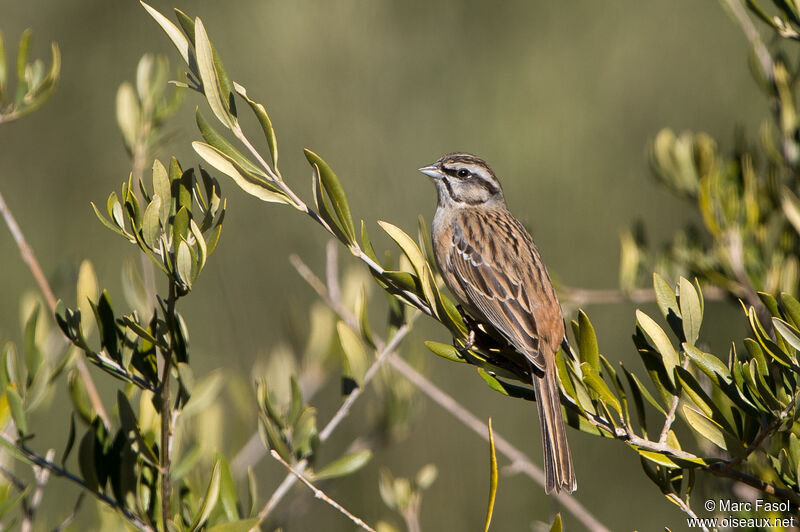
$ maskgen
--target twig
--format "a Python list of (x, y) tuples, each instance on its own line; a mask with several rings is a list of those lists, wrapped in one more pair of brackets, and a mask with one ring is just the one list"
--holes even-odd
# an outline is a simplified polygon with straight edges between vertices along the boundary
[(93, 490), (80, 478), (27, 448), (24, 444), (17, 444), (5, 434), (0, 434), (0, 439), (3, 439), (4, 444), (15, 449), (29, 461), (37, 466), (48, 470), (51, 474), (65, 479), (79, 486), (93, 495), (99, 500), (111, 508), (119, 512), (133, 525), (146, 532), (154, 532), (153, 528), (131, 511), (103, 493)]
[[(55, 313), (57, 302), (55, 297), (30, 246), (27, 242), (14, 216), (6, 203), (2, 194), (0, 192), (0, 211), (19, 249), (23, 260), (31, 272), (50, 309), (51, 315)], [(88, 396), (93, 407), (103, 421), (107, 428), (111, 426), (109, 418), (105, 410), (96, 387), (93, 381), (83, 358), (78, 357), (75, 363), (79, 374), (85, 385)]]
[(81, 506), (85, 496), (85, 492), (81, 492), (78, 496), (77, 500), (72, 512), (55, 528), (54, 527), (53, 532), (60, 532), (66, 529), (76, 518)]
[[(33, 523), (34, 515), (41, 502), (43, 495), (43, 491), (49, 479), (50, 471), (44, 467), (38, 466), (33, 466), (36, 485), (30, 503), (25, 513), (25, 516), (21, 524), (20, 532), (30, 532), (33, 527)], [(55, 455), (55, 449), (49, 449), (45, 457), (45, 461), (52, 462)]]
[(800, 506), (800, 495), (789, 489), (778, 487), (763, 480), (735, 469), (728, 468), (727, 464), (721, 463), (707, 465), (704, 469), (719, 477), (732, 479), (748, 485), (772, 496), (780, 500), (789, 500), (795, 505)]
[[(388, 358), (388, 363), (430, 398), (485, 440), (489, 441), (483, 422), (462, 406), (454, 399), (417, 371), (400, 357), (390, 354)], [(358, 330), (355, 317), (330, 297), (328, 290), (322, 282), (298, 256), (292, 255), (290, 260), (297, 271), (346, 324), (354, 330)], [(532, 463), (528, 457), (494, 430), (494, 437), (496, 448), (499, 452), (511, 460), (513, 469), (524, 473), (541, 486), (545, 487), (545, 476), (541, 469)], [(601, 532), (609, 530), (572, 496), (562, 493), (555, 496), (558, 501), (590, 530)], [(399, 329), (392, 341), (396, 339)]]
[(318, 488), (313, 485), (302, 473), (296, 470), (289, 464), (273, 449), (270, 453), (273, 458), (280, 462), (283, 466), (287, 468), (291, 475), (298, 479), (304, 484), (313, 492), (315, 497), (324, 501), (354, 522), (359, 527), (370, 532), (377, 532), (373, 528), (366, 524), (365, 522), (348, 511)]
[(720, 0), (728, 9), (739, 25), (753, 49), (757, 59), (765, 75), (770, 82), (774, 84), (774, 66), (772, 58), (769, 52), (764, 44), (758, 31), (739, 0)]
[[(320, 443), (324, 443), (348, 414), (353, 404), (362, 394), (364, 389), (372, 379), (379, 368), (388, 357), (398, 346), (411, 329), (412, 322), (419, 313), (415, 313), (409, 320), (409, 322), (400, 327), (392, 338), (390, 342), (379, 348), (377, 358), (366, 371), (363, 381), (359, 387), (354, 389), (319, 434)], [(261, 521), (265, 519), (292, 486), (296, 480), (294, 476), (289, 474), (284, 479), (269, 499), (258, 515)], [(307, 465), (307, 461), (303, 460), (294, 465), (298, 471), (304, 471)]]
[(700, 525), (705, 532), (709, 532), (709, 530), (697, 516), (686, 501), (674, 494), (670, 494), (666, 496), (671, 500), (685, 513), (696, 520)]

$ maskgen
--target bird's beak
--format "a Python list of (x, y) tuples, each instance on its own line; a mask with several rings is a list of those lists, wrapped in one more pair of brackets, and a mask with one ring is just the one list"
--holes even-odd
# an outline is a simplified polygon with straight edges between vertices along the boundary
[(431, 166), (427, 166), (417, 169), (422, 173), (434, 179), (438, 179), (442, 177), (442, 172), (438, 167), (434, 165), (429, 165)]

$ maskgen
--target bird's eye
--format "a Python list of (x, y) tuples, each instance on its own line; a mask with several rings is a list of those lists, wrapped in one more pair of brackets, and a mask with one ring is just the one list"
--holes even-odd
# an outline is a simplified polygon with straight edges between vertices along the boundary
[(469, 176), (470, 174), (471, 173), (467, 170), (462, 168), (457, 173), (458, 177), (465, 178)]

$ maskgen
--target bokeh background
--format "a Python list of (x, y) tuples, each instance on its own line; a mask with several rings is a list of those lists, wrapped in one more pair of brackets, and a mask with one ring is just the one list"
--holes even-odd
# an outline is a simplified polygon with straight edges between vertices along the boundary
[[(174, 6), (203, 19), (230, 75), (267, 107), (278, 135), (283, 176), (308, 199), (311, 175), (301, 149), (309, 146), (329, 162), (344, 183), (355, 217), (366, 219), (379, 249), (389, 247), (374, 221), (382, 218), (414, 233), (418, 213), (430, 220), (435, 206), (434, 188), (415, 169), (450, 151), (469, 151), (485, 157), (502, 179), (510, 207), (530, 228), (555, 279), (568, 286), (611, 289), (617, 285), (620, 230), (641, 218), (656, 245), (693, 220), (690, 209), (652, 181), (647, 161), (647, 145), (660, 128), (704, 130), (730, 148), (738, 125), (753, 139), (768, 109), (748, 71), (746, 41), (718, 3), (691, 0), (592, 2), (467, 1), (245, 0), (230, 2), (157, 0), (151, 4), (166, 14)], [(62, 47), (63, 65), (59, 91), (42, 110), (20, 121), (0, 126), (0, 188), (59, 296), (71, 301), (78, 264), (86, 257), (94, 263), (102, 284), (119, 300), (121, 261), (136, 257), (132, 248), (98, 224), (88, 202), (100, 203), (127, 178), (130, 166), (113, 113), (118, 84), (133, 79), (138, 58), (145, 52), (164, 53), (177, 66), (177, 56), (169, 41), (136, 1), (5, 1), (0, 6), (0, 28), (11, 51), (24, 28), (36, 30), (32, 56), (47, 58), (51, 39)], [(290, 316), (303, 316), (316, 297), (289, 265), (288, 255), (295, 252), (319, 272), (324, 258), (325, 235), (305, 218), (286, 208), (257, 202), (220, 177), (229, 207), (221, 242), (183, 311), (192, 333), (193, 361), (198, 375), (223, 367), (247, 386), (252, 365), (288, 339)], [(475, 530), (484, 522), (486, 486), (486, 444), (437, 407), (423, 400), (406, 439), (379, 451), (368, 468), (331, 486), (331, 494), (369, 523), (392, 515), (377, 496), (378, 464), (388, 465), (396, 475), (412, 476), (424, 463), (437, 463), (440, 477), (424, 497), (421, 515), (424, 530)], [(622, 445), (569, 431), (580, 485), (577, 497), (612, 530), (684, 529), (683, 516), (643, 475), (637, 457)], [(541, 463), (540, 438), (533, 404), (504, 398), (484, 385), (471, 370), (426, 354), (420, 355), (431, 378), (481, 418), (493, 417), (496, 429)], [(558, 508), (528, 478), (502, 475), (492, 530), (531, 530), (532, 523), (551, 520)], [(19, 300), (36, 287), (5, 227), (0, 229), (0, 339), (20, 341)], [(632, 343), (633, 305), (621, 304), (586, 308), (598, 332), (602, 353), (642, 372)], [(197, 138), (192, 113), (200, 98), (192, 93), (170, 124), (171, 140), (159, 156), (177, 155), (186, 166), (198, 162), (188, 143)], [(351, 525), (326, 506), (312, 500), (285, 530), (352, 530)], [(709, 303), (704, 328), (712, 345), (743, 324), (739, 311), (727, 303)], [(42, 444), (61, 441), (67, 424), (56, 405), (48, 419), (35, 420)], [(425, 351), (422, 339), (449, 340), (443, 331), (422, 320), (403, 352)], [(358, 435), (365, 406), (360, 404), (329, 445), (341, 447)], [(338, 384), (334, 381), (314, 398), (323, 422), (339, 404)], [(265, 497), (284, 475), (277, 465), (263, 462), (255, 468)], [(232, 428), (225, 440), (235, 448), (255, 429), (255, 406), (251, 423)], [(73, 487), (62, 482), (65, 506), (74, 500)], [(104, 394), (110, 398), (115, 385), (98, 376)], [(564, 515), (568, 531), (582, 528), (568, 513)], [(61, 508), (55, 492), (51, 508)]]

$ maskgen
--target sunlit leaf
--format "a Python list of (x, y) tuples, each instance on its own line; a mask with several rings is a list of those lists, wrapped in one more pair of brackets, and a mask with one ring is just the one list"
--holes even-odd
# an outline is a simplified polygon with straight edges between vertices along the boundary
[(430, 351), (439, 356), (455, 362), (466, 362), (455, 347), (449, 344), (446, 344), (433, 341), (425, 341), (424, 344)]
[(488, 532), (492, 518), (498, 484), (498, 474), (497, 459), (495, 451), (495, 444), (493, 434), (491, 417), (489, 418), (488, 425), (489, 440), (490, 462), (489, 493), (487, 513), (485, 523), (484, 532)]
[(702, 310), (699, 296), (694, 287), (687, 279), (681, 277), (679, 282), (680, 306), (684, 336), (687, 343), (693, 344), (698, 340), (702, 317)]
[(644, 332), (650, 339), (661, 356), (668, 377), (673, 385), (675, 385), (674, 368), (679, 365), (679, 357), (666, 334), (656, 322), (641, 310), (637, 309), (636, 314), (636, 319), (638, 324)]
[(264, 201), (280, 203), (291, 204), (287, 197), (282, 192), (276, 192), (266, 181), (260, 182), (255, 182), (255, 178), (251, 176), (245, 177), (245, 173), (238, 168), (230, 158), (215, 148), (207, 144), (196, 141), (192, 143), (194, 149), (205, 161), (218, 170), (233, 179), (238, 186), (247, 193)]
[(219, 494), (221, 473), (221, 466), (218, 460), (214, 466), (209, 484), (196, 516), (188, 530), (194, 532), (200, 529), (205, 523), (216, 505)]
[(214, 114), (225, 127), (232, 129), (235, 123), (235, 118), (230, 114), (223, 101), (225, 95), (221, 94), (220, 80), (215, 66), (211, 44), (201, 19), (195, 18), (195, 49), (199, 74), (209, 106)]
[(190, 55), (191, 51), (189, 42), (179, 28), (163, 15), (149, 5), (142, 1), (141, 4), (162, 28), (176, 47), (188, 66), (190, 63)]
[(345, 455), (335, 460), (314, 473), (312, 477), (313, 480), (319, 480), (335, 478), (351, 475), (366, 465), (372, 457), (372, 452), (368, 449)]
[(696, 410), (687, 404), (683, 404), (680, 409), (686, 418), (688, 424), (697, 432), (722, 449), (727, 450), (725, 439), (722, 427), (704, 414)]

